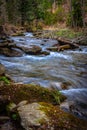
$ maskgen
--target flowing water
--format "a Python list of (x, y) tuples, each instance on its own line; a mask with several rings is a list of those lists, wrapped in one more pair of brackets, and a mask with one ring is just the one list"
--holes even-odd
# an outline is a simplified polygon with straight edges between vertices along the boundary
[[(80, 50), (78, 49), (72, 51), (69, 50), (61, 52), (50, 52), (50, 55), (46, 56), (40, 56), (28, 55), (24, 55), (21, 57), (7, 57), (0, 55), (0, 62), (5, 65), (7, 73), (17, 82), (30, 83), (40, 84), (41, 86), (46, 87), (54, 87), (58, 89), (64, 94), (68, 97), (68, 101), (72, 101), (77, 103), (80, 109), (80, 106), (82, 110), (86, 112), (87, 110), (87, 46), (82, 46), (80, 47), (81, 49)], [(57, 42), (56, 40), (48, 39), (38, 39), (34, 37), (33, 37), (32, 33), (26, 33), (25, 36), (21, 37), (12, 37), (12, 38), (17, 44), (27, 46), (31, 44), (40, 46), (44, 49), (42, 50), (46, 50), (46, 48), (56, 44)], [(65, 84), (67, 85), (67, 89), (65, 90), (61, 88), (61, 83)]]

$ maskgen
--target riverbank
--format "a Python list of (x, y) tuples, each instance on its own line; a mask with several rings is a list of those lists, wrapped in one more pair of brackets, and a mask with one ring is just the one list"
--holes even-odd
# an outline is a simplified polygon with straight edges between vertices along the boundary
[[(44, 43), (43, 42), (40, 46), (36, 45), (31, 45), (28, 47), (24, 46), (20, 46), (20, 45), (15, 43), (14, 40), (10, 39), (10, 37), (15, 37), (20, 36), (18, 37), (25, 36), (26, 29), (22, 27), (18, 27), (18, 28), (14, 26), (8, 25), (3, 26), (5, 25), (1, 26), (0, 39), (0, 54), (3, 54), (10, 57), (19, 56), (17, 57), (21, 56), (25, 53), (33, 55), (48, 55), (50, 54), (49, 51), (55, 51), (57, 52), (66, 50), (70, 49), (71, 50), (77, 48), (79, 48), (80, 45), (87, 45), (87, 41), (86, 28), (84, 31), (81, 29), (78, 30), (80, 31), (73, 30), (65, 27), (64, 29), (62, 28), (51, 28), (53, 27), (48, 28), (48, 27), (42, 29), (44, 30), (38, 30), (33, 32), (33, 37), (37, 38), (38, 39), (47, 39), (43, 41), (46, 42), (48, 38), (49, 39), (52, 39), (58, 41), (55, 44), (49, 47), (44, 51), (42, 51), (42, 47), (46, 44)], [(20, 40), (22, 40), (21, 37)], [(46, 30), (47, 29), (49, 30)], [(50, 30), (51, 29), (53, 30)]]

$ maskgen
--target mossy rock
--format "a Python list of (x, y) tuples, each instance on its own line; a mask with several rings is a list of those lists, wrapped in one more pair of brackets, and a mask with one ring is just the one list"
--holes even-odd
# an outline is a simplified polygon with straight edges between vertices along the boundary
[(87, 128), (87, 121), (83, 120), (78, 118), (73, 115), (63, 111), (58, 107), (60, 106), (54, 106), (51, 104), (45, 103), (43, 102), (39, 104), (41, 105), (40, 110), (44, 111), (47, 116), (48, 118), (49, 116), (49, 125), (50, 123), (49, 127), (54, 129), (55, 130), (86, 130)]
[(63, 101), (67, 98), (66, 97), (62, 95), (59, 91), (47, 89), (48, 88), (44, 88), (40, 86), (36, 85), (28, 84), (30, 85), (18, 84), (13, 84), (9, 85), (5, 85), (1, 87), (0, 86), (0, 91), (2, 95), (8, 95), (9, 98), (10, 96), (11, 101), (15, 103), (18, 103), (23, 100), (28, 100), (30, 102), (48, 102), (54, 104), (61, 104), (59, 103)]

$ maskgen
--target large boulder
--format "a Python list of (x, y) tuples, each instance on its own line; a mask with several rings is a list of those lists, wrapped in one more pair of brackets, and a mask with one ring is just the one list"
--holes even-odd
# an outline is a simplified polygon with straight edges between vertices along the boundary
[(64, 130), (62, 129), (67, 130), (85, 130), (87, 127), (87, 121), (82, 120), (66, 112), (62, 111), (59, 107), (60, 106), (54, 106), (50, 104), (46, 103), (41, 103), (43, 102), (37, 103), (26, 104), (26, 102), (22, 102), (24, 103), (21, 103), (17, 109), (20, 117), (21, 119), (21, 124), (25, 130)]
[(12, 57), (16, 57), (24, 55), (22, 54), (24, 53), (20, 50), (15, 48), (11, 48), (3, 47), (4, 48), (0, 48), (0, 54), (2, 54), (6, 56)]
[(9, 39), (5, 39), (7, 40), (3, 40), (0, 44), (0, 54), (2, 54), (6, 56), (13, 57), (18, 56), (22, 56), (24, 54), (23, 51), (17, 48), (15, 43), (11, 40)]
[(4, 64), (3, 66), (0, 62), (0, 76), (4, 74), (5, 74), (5, 69)]
[(46, 115), (45, 112), (44, 112), (41, 110), (40, 109), (41, 105), (37, 103), (33, 103), (29, 104), (23, 104), (18, 107), (18, 109), (17, 109), (21, 118), (21, 124), (23, 127), (24, 128), (26, 129), (24, 130), (31, 130), (29, 129), (34, 130), (31, 128), (39, 128), (43, 122), (44, 123), (45, 123), (49, 121), (49, 120)]
[(33, 55), (40, 54), (42, 49), (41, 48), (40, 46), (34, 45), (30, 45), (29, 47), (23, 46), (18, 46), (18, 48), (19, 48), (25, 52), (25, 53)]

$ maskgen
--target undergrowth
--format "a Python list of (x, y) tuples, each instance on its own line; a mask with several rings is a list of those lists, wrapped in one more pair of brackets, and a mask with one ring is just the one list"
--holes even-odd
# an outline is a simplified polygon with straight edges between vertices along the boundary
[(79, 31), (79, 32), (71, 30), (72, 29), (62, 29), (56, 32), (57, 37), (58, 36), (71, 39), (78, 37), (83, 35), (83, 32)]

